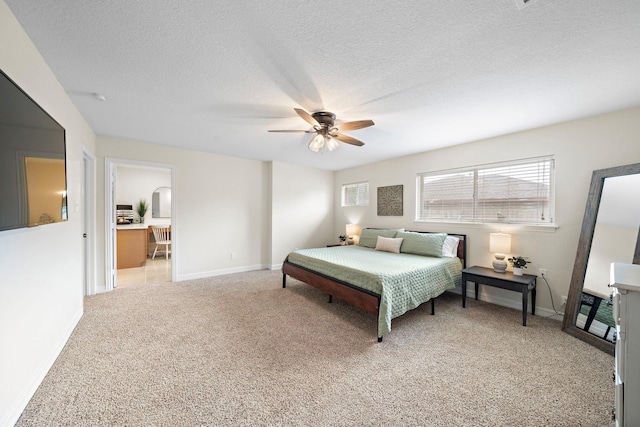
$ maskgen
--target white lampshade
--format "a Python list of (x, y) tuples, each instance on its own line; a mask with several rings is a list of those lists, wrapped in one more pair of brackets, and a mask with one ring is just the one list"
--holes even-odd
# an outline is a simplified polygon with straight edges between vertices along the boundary
[(490, 233), (490, 252), (503, 254), (510, 253), (511, 249), (511, 235), (502, 233)]
[(495, 272), (502, 273), (506, 271), (507, 264), (504, 260), (505, 254), (511, 252), (511, 235), (502, 233), (490, 233), (490, 252), (495, 252), (495, 258), (493, 262), (493, 267)]
[(317, 152), (323, 147), (325, 140), (323, 135), (319, 134), (317, 134), (311, 141), (309, 144), (308, 148), (312, 151)]
[(352, 236), (358, 233), (357, 226), (356, 224), (347, 224), (346, 227), (346, 235), (348, 236)]
[(333, 138), (329, 137), (327, 137), (325, 142), (329, 151), (332, 151), (336, 149), (339, 145), (337, 141)]
[(360, 226), (356, 224), (347, 224), (346, 227), (346, 235), (348, 239), (351, 239), (357, 244), (359, 240), (360, 228)]

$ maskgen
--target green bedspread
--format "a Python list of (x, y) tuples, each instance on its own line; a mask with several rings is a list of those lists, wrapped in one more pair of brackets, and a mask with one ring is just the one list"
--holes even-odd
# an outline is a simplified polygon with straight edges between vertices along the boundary
[(391, 330), (391, 320), (450, 289), (461, 285), (461, 261), (457, 258), (438, 258), (400, 253), (400, 254), (385, 252), (359, 246), (353, 245), (299, 250), (290, 253), (287, 260), (291, 263), (381, 295), (378, 322), (378, 335), (383, 336)]

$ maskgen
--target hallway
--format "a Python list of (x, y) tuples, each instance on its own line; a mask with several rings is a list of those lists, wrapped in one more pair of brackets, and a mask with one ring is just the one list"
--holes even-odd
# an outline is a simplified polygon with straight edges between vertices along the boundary
[(155, 259), (147, 259), (144, 267), (121, 269), (117, 270), (117, 289), (119, 289), (130, 286), (150, 283), (167, 282), (171, 282), (171, 258), (167, 259), (162, 256)]

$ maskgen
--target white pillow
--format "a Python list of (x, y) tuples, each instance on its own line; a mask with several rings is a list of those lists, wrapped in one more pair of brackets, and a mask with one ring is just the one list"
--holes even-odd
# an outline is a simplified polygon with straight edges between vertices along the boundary
[(400, 248), (402, 244), (403, 238), (389, 238), (378, 236), (376, 245), (375, 250), (388, 252), (395, 253), (400, 253)]
[(457, 257), (457, 251), (460, 238), (452, 236), (447, 236), (443, 245), (442, 250), (442, 257), (450, 257), (452, 258)]

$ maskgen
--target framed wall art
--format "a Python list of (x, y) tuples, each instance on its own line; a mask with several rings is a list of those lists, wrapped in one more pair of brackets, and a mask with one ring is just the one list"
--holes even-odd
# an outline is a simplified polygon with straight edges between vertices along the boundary
[(403, 185), (394, 185), (396, 186), (378, 187), (377, 190), (377, 216), (403, 216)]

